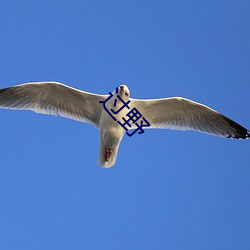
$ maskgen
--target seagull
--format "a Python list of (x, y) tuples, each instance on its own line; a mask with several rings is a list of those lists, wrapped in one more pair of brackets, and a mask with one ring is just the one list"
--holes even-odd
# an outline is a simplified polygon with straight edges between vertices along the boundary
[[(31, 110), (43, 114), (57, 115), (75, 120), (92, 124), (100, 130), (100, 147), (99, 151), (98, 164), (105, 168), (109, 168), (115, 165), (119, 147), (124, 134), (131, 130), (137, 131), (139, 129), (142, 134), (145, 129), (157, 128), (161, 129), (184, 130), (193, 130), (214, 135), (228, 138), (245, 139), (250, 137), (250, 131), (232, 120), (212, 109), (200, 103), (181, 97), (175, 97), (156, 99), (135, 99), (131, 98), (129, 88), (123, 84), (107, 95), (96, 94), (76, 89), (58, 82), (32, 82), (18, 85), (8, 88), (0, 89), (0, 108), (23, 110)], [(139, 115), (130, 112), (137, 110), (149, 125), (143, 127), (141, 122), (135, 122)]]

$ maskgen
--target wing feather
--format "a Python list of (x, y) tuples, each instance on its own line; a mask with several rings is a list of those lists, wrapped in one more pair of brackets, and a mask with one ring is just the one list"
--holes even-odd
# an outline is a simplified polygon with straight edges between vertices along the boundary
[[(171, 97), (173, 98), (153, 99), (145, 100), (135, 99), (131, 99), (132, 105), (137, 108), (140, 113), (149, 121), (151, 127), (144, 127), (147, 128), (158, 128), (180, 130), (194, 130), (202, 132), (219, 136), (237, 138), (244, 138), (250, 137), (250, 132), (245, 128), (232, 120), (212, 109), (204, 105), (194, 101), (180, 97)], [(137, 127), (134, 126), (130, 129), (134, 129)]]
[(79, 90), (57, 82), (34, 82), (17, 85), (17, 86), (1, 89), (0, 90), (0, 108), (27, 110), (31, 110), (40, 113), (45, 114), (58, 115), (79, 121), (92, 123), (93, 125), (98, 126), (103, 106), (98, 102), (104, 100), (108, 97), (105, 95), (99, 95)]

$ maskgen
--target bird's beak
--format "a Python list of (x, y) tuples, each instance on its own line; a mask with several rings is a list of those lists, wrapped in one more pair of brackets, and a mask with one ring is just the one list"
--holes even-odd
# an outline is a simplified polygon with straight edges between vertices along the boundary
[(124, 85), (121, 85), (120, 87), (122, 94), (124, 91)]

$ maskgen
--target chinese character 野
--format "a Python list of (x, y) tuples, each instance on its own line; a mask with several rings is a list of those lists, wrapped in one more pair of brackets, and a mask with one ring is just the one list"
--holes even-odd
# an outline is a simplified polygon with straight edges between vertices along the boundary
[[(150, 125), (149, 123), (135, 107), (126, 114), (126, 116), (129, 118), (125, 119), (123, 116), (122, 118), (124, 122), (125, 123), (122, 123), (116, 119), (113, 115), (114, 113), (114, 115), (118, 114), (121, 110), (125, 108), (130, 109), (129, 105), (128, 105), (131, 101), (124, 102), (124, 100), (117, 94), (118, 92), (118, 88), (116, 88), (116, 95), (123, 105), (116, 111), (115, 112), (112, 108), (110, 112), (105, 105), (107, 101), (109, 101), (113, 96), (113, 95), (110, 91), (109, 94), (110, 95), (105, 101), (101, 101), (98, 103), (103, 103), (103, 106), (107, 113), (111, 116), (113, 120), (118, 122), (127, 132), (130, 127), (131, 129), (131, 124), (128, 122), (132, 121), (132, 123), (136, 125), (137, 129), (136, 129), (131, 133), (126, 132), (127, 135), (131, 137), (134, 134), (139, 130), (140, 130), (139, 134), (145, 133), (142, 127), (149, 127)], [(116, 106), (117, 100), (116, 98), (113, 105), (114, 106)], [(139, 125), (137, 121), (141, 118), (142, 118), (139, 123)]]

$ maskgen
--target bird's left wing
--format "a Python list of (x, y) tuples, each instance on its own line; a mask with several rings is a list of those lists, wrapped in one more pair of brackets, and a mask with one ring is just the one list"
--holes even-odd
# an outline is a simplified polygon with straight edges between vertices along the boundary
[(87, 92), (76, 89), (57, 82), (33, 82), (31, 83), (21, 84), (16, 86), (2, 89), (0, 89), (0, 107), (3, 108), (25, 110), (31, 110), (40, 113), (45, 114), (58, 115), (80, 121), (90, 123), (98, 127), (99, 121), (103, 106), (98, 101), (103, 101), (108, 97), (105, 95), (100, 95)]
[[(194, 130), (206, 133), (225, 137), (240, 138), (246, 139), (244, 138), (250, 137), (250, 133), (248, 130), (232, 120), (226, 117), (214, 110), (202, 104), (184, 98), (178, 97), (172, 97), (174, 98), (151, 99), (148, 100), (134, 99), (131, 98), (131, 106), (135, 107), (147, 120), (150, 124), (150, 127), (144, 127), (147, 128), (161, 128), (179, 130)], [(134, 124), (131, 129), (137, 128)]]

